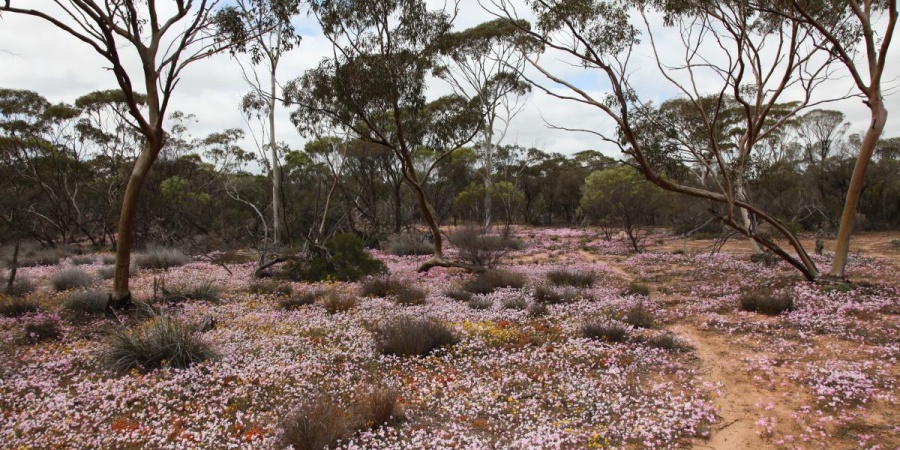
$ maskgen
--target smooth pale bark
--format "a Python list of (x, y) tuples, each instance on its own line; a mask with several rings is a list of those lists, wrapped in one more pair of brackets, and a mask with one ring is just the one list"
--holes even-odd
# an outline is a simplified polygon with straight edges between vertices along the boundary
[(485, 142), (483, 144), (483, 150), (485, 161), (485, 176), (484, 183), (485, 195), (484, 199), (485, 219), (484, 228), (489, 229), (492, 219), (493, 205), (492, 193), (493, 157), (493, 145), (492, 141), (493, 137), (492, 128), (493, 124), (486, 124)]
[(277, 152), (275, 133), (276, 80), (275, 72), (277, 65), (277, 59), (272, 64), (271, 70), (269, 106), (269, 118), (270, 152), (272, 168), (273, 198), (273, 241), (276, 246), (281, 245), (284, 239), (285, 226), (284, 221), (284, 206), (282, 182), (282, 172), (279, 158)]
[(872, 121), (864, 137), (849, 185), (837, 238), (835, 256), (830, 273), (830, 277), (845, 278), (845, 268), (848, 260), (850, 239), (856, 216), (856, 211), (863, 187), (866, 171), (877, 144), (883, 132), (887, 117), (887, 111), (884, 105), (880, 90), (873, 89), (873, 93), (870, 97), (868, 103), (872, 112)]

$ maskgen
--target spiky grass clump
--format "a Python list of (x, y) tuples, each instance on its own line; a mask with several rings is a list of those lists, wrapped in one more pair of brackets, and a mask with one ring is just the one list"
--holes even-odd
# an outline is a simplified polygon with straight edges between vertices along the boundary
[(476, 294), (488, 294), (493, 292), (500, 288), (521, 288), (525, 285), (526, 279), (522, 274), (512, 272), (496, 270), (488, 270), (478, 275), (474, 278), (465, 283), (464, 288), (467, 291)]
[(443, 322), (432, 318), (415, 318), (407, 316), (399, 316), (388, 320), (375, 329), (375, 338), (378, 351), (385, 355), (408, 356), (424, 356), (436, 349), (445, 346), (454, 344), (459, 341), (453, 330)]
[(70, 268), (57, 271), (51, 278), (51, 283), (55, 291), (63, 291), (71, 289), (81, 289), (88, 288), (93, 282), (92, 277), (86, 272), (80, 269), (74, 268)]
[(409, 283), (387, 275), (368, 277), (362, 283), (360, 291), (362, 296), (367, 297), (393, 297), (395, 302), (400, 305), (410, 306), (424, 304), (427, 294), (424, 290), (414, 286), (409, 285)]
[(347, 312), (356, 307), (358, 303), (358, 299), (355, 295), (332, 291), (325, 295), (322, 301), (322, 303), (325, 309), (329, 314), (333, 314)]
[(652, 328), (655, 318), (651, 311), (646, 308), (645, 307), (643, 302), (639, 302), (627, 310), (622, 320), (626, 323), (638, 328)]
[(11, 287), (4, 285), (3, 289), (6, 294), (15, 297), (22, 297), (35, 291), (36, 287), (32, 280), (29, 277), (18, 276)]
[(535, 301), (540, 304), (550, 305), (553, 304), (565, 304), (575, 302), (579, 294), (569, 286), (560, 291), (548, 286), (540, 285), (535, 288), (534, 295)]
[(476, 297), (471, 297), (467, 303), (470, 308), (474, 310), (486, 310), (490, 309), (493, 305), (493, 300), (489, 298), (482, 296)]
[(622, 323), (601, 319), (593, 319), (587, 321), (582, 324), (580, 329), (582, 336), (592, 339), (601, 340), (614, 343), (623, 342), (627, 340), (629, 332), (628, 327)]
[(76, 255), (69, 258), (71, 263), (76, 266), (93, 264), (95, 260), (94, 256), (90, 255)]
[(762, 291), (760, 292), (749, 292), (742, 295), (740, 299), (740, 307), (742, 311), (754, 312), (767, 315), (774, 316), (794, 310), (794, 305), (793, 298), (787, 294), (777, 294), (770, 291)]
[(292, 295), (288, 297), (282, 297), (278, 302), (280, 308), (288, 310), (296, 309), (302, 306), (306, 306), (314, 304), (314, 302), (325, 294), (321, 291), (307, 291), (296, 295)]
[(133, 328), (117, 330), (111, 333), (102, 348), (99, 356), (104, 365), (114, 372), (121, 374), (134, 369), (145, 372), (164, 367), (183, 368), (215, 358), (215, 353), (196, 334), (194, 328), (187, 325), (177, 318), (164, 314), (152, 318), (148, 321)]
[(288, 284), (279, 282), (272, 280), (258, 280), (251, 282), (248, 286), (248, 293), (259, 295), (282, 296), (290, 296), (294, 289)]
[(650, 347), (656, 348), (675, 353), (684, 353), (693, 350), (692, 346), (672, 333), (668, 332), (663, 332), (665, 333), (656, 334), (643, 339), (643, 342)]
[(33, 343), (41, 342), (59, 339), (62, 335), (62, 330), (58, 318), (54, 317), (43, 317), (25, 323), (23, 330), (27, 341)]
[(455, 288), (451, 288), (453, 289), (448, 290), (444, 295), (449, 298), (459, 301), (463, 302), (467, 302), (471, 300), (473, 296), (473, 294), (467, 291), (461, 289)]
[(18, 297), (0, 297), (0, 316), (9, 317), (18, 317), (26, 314), (38, 312), (40, 309), (39, 305), (34, 301)]
[(434, 245), (415, 235), (407, 233), (390, 236), (384, 248), (387, 254), (399, 256), (408, 256), (431, 255), (434, 250)]
[(70, 293), (67, 297), (63, 304), (63, 308), (67, 311), (74, 313), (88, 315), (105, 313), (108, 303), (109, 295), (105, 292), (86, 290), (78, 290)]
[(165, 269), (182, 266), (190, 262), (191, 258), (178, 249), (161, 247), (151, 247), (142, 253), (137, 255), (134, 260), (135, 266), (140, 269)]
[(559, 286), (569, 286), (583, 288), (587, 288), (593, 286), (597, 279), (597, 275), (595, 272), (589, 271), (559, 269), (547, 272), (547, 279), (552, 285)]
[(624, 294), (627, 295), (643, 296), (646, 297), (650, 296), (651, 290), (649, 286), (645, 284), (636, 281), (632, 281), (628, 286)]

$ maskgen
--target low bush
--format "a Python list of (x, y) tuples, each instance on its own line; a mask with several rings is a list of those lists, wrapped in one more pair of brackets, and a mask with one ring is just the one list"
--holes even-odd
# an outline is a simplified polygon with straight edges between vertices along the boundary
[(254, 280), (248, 286), (248, 293), (259, 295), (284, 296), (290, 296), (294, 290), (291, 285), (272, 280)]
[(511, 251), (520, 249), (525, 245), (520, 241), (512, 238), (495, 235), (490, 235), (477, 228), (467, 227), (457, 231), (450, 236), (450, 241), (459, 251), (459, 259), (469, 264), (479, 267), (492, 268), (501, 264)]
[(83, 265), (88, 265), (93, 264), (95, 260), (94, 256), (90, 255), (77, 255), (69, 258), (70, 262), (74, 265), (78, 266)]
[(63, 309), (70, 312), (87, 315), (96, 314), (102, 314), (106, 313), (109, 296), (106, 292), (83, 290), (78, 290), (70, 293), (66, 298), (63, 304)]
[[(20, 254), (17, 260), (17, 266), (22, 267), (52, 266), (57, 264), (71, 253), (67, 247), (58, 247), (54, 248), (23, 249)], [(6, 263), (11, 264), (11, 259)]]
[(114, 266), (105, 266), (98, 269), (97, 272), (98, 276), (102, 279), (105, 280), (113, 279), (115, 275), (116, 267)]
[(467, 291), (461, 289), (453, 288), (444, 293), (445, 296), (454, 300), (465, 302), (471, 301), (473, 294)]
[(326, 243), (327, 255), (323, 254), (314, 256), (308, 261), (294, 261), (284, 265), (281, 276), (298, 281), (356, 281), (368, 275), (385, 272), (387, 269), (384, 263), (374, 258), (365, 250), (363, 241), (358, 237), (349, 233), (338, 233)]
[(314, 304), (316, 300), (322, 296), (324, 292), (318, 291), (307, 291), (302, 293), (279, 299), (278, 303), (280, 308), (289, 310), (298, 308), (302, 306), (306, 306)]
[(502, 301), (502, 305), (504, 309), (523, 310), (527, 308), (528, 304), (527, 300), (523, 297), (519, 296), (516, 296), (507, 298)]
[(51, 284), (56, 291), (63, 291), (71, 289), (81, 289), (89, 287), (93, 281), (92, 277), (86, 272), (80, 269), (74, 268), (70, 268), (57, 271), (51, 278)]
[(320, 450), (326, 448), (334, 448), (339, 442), (348, 440), (355, 432), (367, 429), (375, 429), (402, 416), (398, 407), (397, 394), (393, 389), (375, 388), (361, 393), (351, 402), (350, 406), (342, 406), (335, 397), (322, 394), (317, 395), (300, 404), (287, 414), (280, 424), (281, 432), (278, 447), (290, 447), (296, 450)]
[(597, 275), (595, 272), (587, 271), (557, 269), (547, 273), (547, 279), (552, 285), (559, 286), (570, 286), (582, 288), (587, 288), (593, 286), (597, 279)]
[(691, 351), (693, 348), (686, 342), (671, 333), (666, 332), (653, 335), (644, 339), (643, 342), (650, 347), (657, 348), (667, 351), (677, 353), (682, 353)]
[(545, 304), (537, 303), (533, 303), (528, 307), (527, 312), (527, 316), (531, 318), (537, 318), (546, 316), (549, 312), (548, 308)]
[(38, 304), (33, 301), (16, 297), (5, 297), (0, 299), (0, 316), (9, 317), (18, 317), (26, 314), (38, 312), (40, 309)]
[(398, 256), (406, 256), (431, 255), (434, 250), (433, 244), (424, 240), (420, 237), (409, 233), (403, 233), (389, 237), (384, 247), (386, 253)]
[(62, 332), (59, 321), (56, 317), (45, 317), (26, 322), (23, 330), (27, 341), (34, 343), (58, 339), (62, 336)]
[(454, 344), (458, 341), (453, 330), (443, 322), (430, 318), (416, 318), (405, 316), (399, 316), (389, 319), (374, 330), (376, 345), (379, 352), (386, 355), (409, 356), (424, 356), (438, 348)]
[(36, 287), (29, 277), (18, 276), (11, 287), (4, 285), (3, 291), (8, 295), (16, 297), (22, 297), (35, 291)]
[(114, 265), (116, 261), (116, 255), (107, 253), (105, 254), (100, 255), (100, 260), (103, 265)]
[(332, 291), (325, 295), (322, 302), (325, 309), (329, 314), (335, 314), (341, 312), (346, 312), (351, 310), (357, 306), (358, 300), (356, 296), (349, 294)]
[(466, 291), (477, 294), (488, 294), (493, 292), (500, 288), (521, 288), (525, 285), (526, 279), (522, 274), (512, 272), (496, 270), (489, 270), (479, 274), (472, 279), (465, 283), (464, 288)]
[(627, 340), (629, 331), (626, 325), (618, 322), (601, 319), (594, 319), (587, 321), (581, 325), (580, 329), (582, 336), (592, 339), (601, 340), (614, 343), (623, 342)]
[(159, 269), (164, 270), (169, 268), (182, 266), (190, 262), (191, 258), (178, 249), (161, 247), (151, 247), (142, 253), (135, 256), (134, 261), (134, 265), (140, 269)]
[(777, 294), (771, 291), (761, 291), (757, 292), (752, 292), (744, 293), (740, 298), (740, 309), (744, 311), (753, 312), (774, 316), (794, 309), (794, 305), (793, 298), (787, 294)]
[(162, 291), (162, 300), (171, 303), (178, 303), (191, 300), (200, 301), (215, 302), (219, 300), (223, 292), (222, 288), (212, 280), (206, 280), (195, 284), (181, 285), (170, 288), (163, 286)]
[(624, 294), (626, 295), (645, 296), (645, 297), (650, 296), (651, 290), (649, 286), (645, 284), (636, 281), (632, 281), (628, 286)]
[(327, 396), (319, 395), (300, 404), (287, 414), (281, 424), (281, 434), (278, 448), (290, 447), (296, 450), (321, 450), (327, 448), (334, 448), (340, 441), (348, 439), (353, 433), (353, 419), (348, 409), (342, 406), (335, 400)]
[(654, 316), (651, 311), (646, 309), (643, 302), (639, 302), (627, 310), (622, 320), (626, 323), (638, 328), (651, 328), (654, 322)]
[(368, 278), (361, 284), (361, 295), (365, 297), (393, 297), (395, 302), (398, 304), (407, 306), (424, 304), (427, 294), (424, 290), (410, 285), (406, 282), (397, 279), (390, 276), (377, 276)]
[(534, 295), (535, 301), (540, 304), (562, 304), (571, 303), (577, 300), (578, 294), (574, 289), (568, 287), (560, 291), (548, 286), (540, 285), (535, 288)]
[(144, 323), (129, 329), (122, 329), (112, 332), (101, 349), (99, 356), (101, 361), (112, 371), (122, 374), (134, 369), (145, 372), (164, 367), (182, 368), (214, 358), (216, 354), (196, 334), (194, 328), (185, 324), (177, 318), (163, 314), (155, 317)]
[(474, 310), (485, 310), (489, 309), (493, 306), (493, 302), (491, 299), (484, 297), (472, 297), (467, 303), (470, 308)]

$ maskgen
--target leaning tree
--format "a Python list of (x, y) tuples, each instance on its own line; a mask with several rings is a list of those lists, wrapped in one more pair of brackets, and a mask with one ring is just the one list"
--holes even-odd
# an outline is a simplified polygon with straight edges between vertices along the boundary
[[(104, 58), (122, 91), (133, 126), (144, 138), (143, 147), (134, 164), (124, 193), (119, 217), (114, 284), (110, 299), (110, 308), (130, 306), (129, 269), (138, 199), (149, 170), (165, 145), (163, 122), (179, 79), (190, 64), (227, 49), (231, 45), (217, 38), (222, 26), (237, 27), (244, 26), (239, 21), (222, 19), (234, 18), (229, 9), (219, 9), (219, 0), (175, 0), (171, 2), (128, 0), (55, 0), (36, 5), (32, 2), (4, 0), (0, 7), (0, 12), (19, 14), (41, 19), (87, 45)], [(255, 36), (259, 30), (245, 30), (243, 36)], [(140, 64), (128, 64), (135, 57)], [(145, 90), (143, 98), (138, 90)]]

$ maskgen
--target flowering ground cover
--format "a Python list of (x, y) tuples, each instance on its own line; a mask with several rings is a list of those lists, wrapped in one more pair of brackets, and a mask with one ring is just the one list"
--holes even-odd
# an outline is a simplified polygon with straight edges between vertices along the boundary
[[(523, 288), (503, 288), (465, 300), (453, 297), (473, 275), (452, 269), (434, 269), (425, 275), (414, 272), (423, 257), (374, 254), (402, 284), (426, 291), (425, 301), (400, 305), (390, 296), (360, 298), (360, 283), (292, 283), (293, 297), (317, 298), (312, 304), (286, 308), (283, 294), (250, 293), (252, 264), (216, 265), (199, 261), (166, 270), (137, 270), (133, 281), (136, 297), (150, 299), (160, 287), (214, 286), (217, 296), (157, 305), (155, 311), (181, 320), (216, 356), (191, 366), (114, 372), (101, 356), (112, 331), (141, 327), (153, 314), (141, 311), (114, 316), (75, 313), (66, 303), (69, 293), (51, 290), (53, 275), (64, 266), (19, 269), (38, 289), (25, 297), (39, 308), (0, 320), (0, 448), (277, 448), (283, 446), (296, 407), (324, 395), (346, 410), (361, 402), (373, 387), (394, 393), (399, 407), (393, 420), (361, 426), (336, 446), (349, 449), (616, 448), (899, 448), (900, 424), (897, 403), (900, 309), (896, 257), (856, 255), (849, 268), (854, 285), (809, 285), (782, 263), (769, 268), (754, 263), (742, 252), (673, 254), (682, 240), (655, 236), (644, 254), (631, 255), (623, 241), (607, 241), (595, 230), (522, 229), (517, 232), (525, 247), (510, 254), (503, 269), (525, 275)], [(451, 327), (456, 341), (422, 356), (400, 356), (379, 352), (378, 329), (398, 317), (431, 319)], [(775, 316), (741, 310), (742, 296), (750, 292), (790, 298), (794, 308)], [(547, 275), (560, 270), (593, 276), (579, 286), (552, 286)], [(107, 289), (100, 263), (78, 266), (93, 276), (95, 288)], [(359, 299), (332, 314), (323, 306), (330, 297)], [(622, 329), (624, 336), (597, 339), (598, 334)], [(48, 324), (59, 333), (43, 333), (37, 324)], [(828, 266), (827, 253), (818, 264)]]

